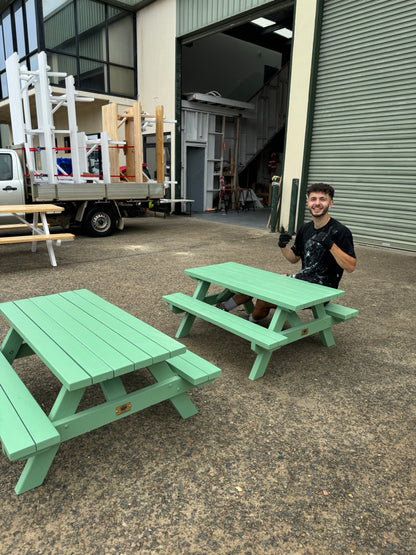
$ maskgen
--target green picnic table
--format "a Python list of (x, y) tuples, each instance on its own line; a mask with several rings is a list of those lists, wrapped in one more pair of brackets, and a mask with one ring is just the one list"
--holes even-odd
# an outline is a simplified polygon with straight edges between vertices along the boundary
[[(185, 337), (190, 332), (196, 316), (250, 341), (252, 349), (257, 355), (249, 376), (252, 381), (263, 376), (273, 352), (282, 346), (319, 332), (322, 343), (327, 347), (335, 344), (331, 328), (336, 324), (350, 319), (358, 315), (358, 310), (329, 302), (344, 296), (344, 291), (311, 283), (233, 262), (212, 265), (185, 270), (185, 274), (198, 281), (193, 297), (180, 293), (169, 294), (163, 297), (172, 311), (178, 313), (185, 312), (177, 333), (176, 338)], [(229, 298), (235, 293), (242, 293), (275, 304), (277, 308), (267, 328), (258, 325), (229, 312), (225, 312), (214, 305)], [(312, 309), (313, 319), (307, 323), (303, 322), (297, 312), (307, 308)], [(225, 289), (217, 293), (207, 295), (212, 283)], [(245, 306), (247, 313), (251, 313), (254, 305), (250, 302)], [(291, 328), (284, 329), (286, 321)]]
[[(4, 453), (12, 460), (28, 459), (14, 491), (19, 494), (42, 484), (61, 443), (168, 399), (184, 419), (198, 412), (185, 392), (210, 382), (221, 373), (217, 367), (188, 351), (185, 346), (87, 290), (78, 290), (0, 304), (0, 312), (9, 323), (10, 328), (0, 350), (0, 437)], [(45, 413), (31, 394), (12, 366), (13, 360), (33, 354), (38, 356), (62, 385), (49, 415)], [(127, 393), (121, 377), (146, 367), (156, 382), (136, 391)], [(106, 401), (85, 410), (77, 411), (85, 390), (95, 384), (100, 384)]]

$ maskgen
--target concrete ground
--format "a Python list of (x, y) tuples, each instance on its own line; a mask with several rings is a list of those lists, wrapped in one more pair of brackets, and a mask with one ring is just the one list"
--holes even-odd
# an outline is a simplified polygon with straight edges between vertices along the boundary
[[(335, 347), (324, 348), (317, 335), (287, 346), (273, 354), (266, 376), (253, 382), (247, 378), (254, 359), (249, 343), (200, 320), (196, 322), (189, 336), (180, 340), (191, 350), (222, 368), (222, 376), (203, 388), (194, 389), (190, 395), (199, 413), (183, 421), (168, 401), (63, 444), (42, 486), (17, 497), (13, 490), (24, 464), (0, 456), (0, 553), (5, 554), (155, 554), (212, 554), (415, 554), (415, 355), (415, 257), (411, 253), (357, 246), (358, 266), (355, 274), (345, 275), (340, 287), (347, 292), (341, 303), (361, 310), (359, 317), (334, 328)], [(184, 275), (184, 269), (231, 260), (283, 273), (294, 269), (278, 252), (276, 235), (267, 231), (179, 216), (142, 218), (130, 222), (124, 231), (104, 240), (80, 236), (56, 249), (58, 268), (51, 268), (44, 244), (33, 254), (28, 244), (1, 247), (1, 301), (86, 288), (173, 337), (181, 320), (162, 302), (162, 295), (179, 291), (193, 294), (195, 283)], [(15, 368), (44, 409), (48, 412), (59, 390), (58, 382), (35, 356), (16, 361)], [(145, 369), (132, 379), (136, 385), (150, 383)], [(4, 338), (8, 324), (0, 318), (0, 338)], [(98, 388), (84, 402), (101, 399)]]

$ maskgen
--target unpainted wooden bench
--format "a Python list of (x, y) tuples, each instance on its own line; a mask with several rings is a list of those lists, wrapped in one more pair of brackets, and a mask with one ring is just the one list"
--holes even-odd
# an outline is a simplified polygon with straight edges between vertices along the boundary
[(76, 237), (72, 234), (68, 233), (58, 233), (54, 234), (38, 234), (18, 236), (14, 236), (0, 237), (0, 244), (7, 244), (35, 242), (50, 241), (63, 241), (72, 240)]

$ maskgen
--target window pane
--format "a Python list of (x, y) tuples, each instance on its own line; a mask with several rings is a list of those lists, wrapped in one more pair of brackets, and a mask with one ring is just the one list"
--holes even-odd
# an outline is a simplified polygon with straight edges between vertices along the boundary
[(77, 5), (77, 20), (79, 40), (79, 55), (104, 61), (106, 60), (105, 19), (105, 5), (89, 0), (78, 0)]
[(28, 33), (28, 47), (30, 52), (36, 49), (38, 44), (37, 41), (37, 23), (35, 5), (35, 0), (26, 0), (25, 8), (26, 8), (27, 31)]
[(114, 66), (110, 66), (110, 90), (111, 94), (121, 95), (134, 98), (135, 94), (135, 90), (134, 71)]
[(10, 154), (0, 154), (0, 180), (6, 181), (11, 180), (13, 176), (12, 171), (12, 159)]
[(114, 18), (110, 21), (108, 26), (109, 46), (109, 61), (115, 63), (132, 67), (134, 66), (134, 37), (133, 16), (128, 16), (121, 19)]
[(54, 1), (46, 4), (47, 8), (44, 12), (44, 22), (45, 44), (46, 48), (52, 49), (71, 54), (76, 54), (75, 30), (74, 11), (73, 1), (67, 2)]
[(1, 74), (1, 87), (2, 99), (6, 98), (8, 97), (8, 93), (7, 80), (6, 74), (5, 72)]
[(15, 3), (14, 11), (15, 22), (15, 26), (17, 46), (17, 51), (20, 59), (26, 55), (26, 48), (24, 32), (23, 12), (22, 3), (21, 1)]
[(106, 82), (106, 78), (105, 65), (101, 63), (88, 60), (80, 59), (80, 87), (88, 90), (100, 92), (107, 92), (108, 90)]
[(3, 41), (3, 28), (1, 24), (0, 25), (0, 71), (4, 69), (5, 69), (5, 57)]
[(10, 9), (7, 9), (3, 17), (3, 34), (5, 50), (6, 60), (14, 51), (13, 40), (11, 24), (11, 20)]
[[(48, 53), (47, 58), (48, 64), (53, 72), (64, 72), (68, 75), (73, 75), (75, 79), (75, 85), (76, 87), (77, 69), (76, 58), (68, 56), (57, 54)], [(65, 77), (52, 77), (50, 82), (54, 85), (65, 87)]]
[(99, 32), (100, 28), (105, 25), (105, 6), (106, 5), (89, 0), (78, 0), (77, 5), (77, 14), (78, 34), (81, 35), (86, 31)]
[(105, 38), (105, 30), (103, 29), (98, 32), (93, 33), (84, 35), (79, 38), (79, 54), (82, 56), (96, 59), (100, 60), (105, 61), (106, 57)]

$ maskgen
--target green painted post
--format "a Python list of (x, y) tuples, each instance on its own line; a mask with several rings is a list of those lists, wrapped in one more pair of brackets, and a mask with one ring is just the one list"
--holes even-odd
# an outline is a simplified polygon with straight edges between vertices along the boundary
[(271, 213), (270, 216), (270, 232), (272, 233), (276, 232), (277, 220), (278, 215), (277, 213), (277, 209), (279, 194), (279, 180), (278, 176), (273, 176), (272, 191)]
[(299, 184), (299, 179), (293, 179), (292, 182), (291, 199), (290, 206), (289, 221), (288, 234), (294, 234), (296, 216)]

